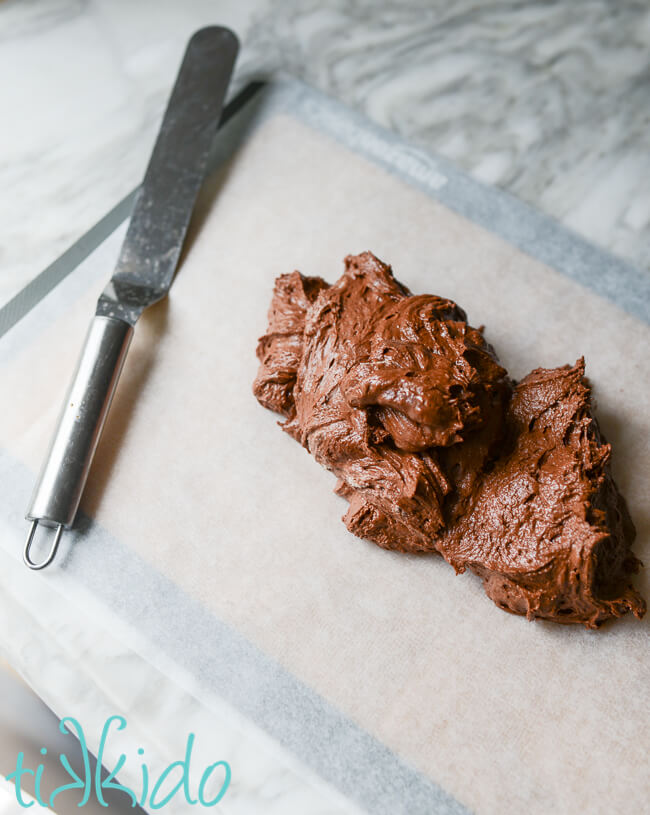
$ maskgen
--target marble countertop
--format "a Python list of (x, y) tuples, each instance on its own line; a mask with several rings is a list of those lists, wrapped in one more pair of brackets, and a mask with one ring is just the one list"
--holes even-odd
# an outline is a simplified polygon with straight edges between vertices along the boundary
[(588, 239), (646, 270), (650, 263), (650, 6), (633, 0), (582, 0), (572, 3), (431, 0), (387, 5), (370, 0), (324, 4), (313, 0), (189, 0), (40, 0), (34, 3), (0, 1), (0, 73), (11, 79), (0, 86), (3, 125), (0, 129), (0, 305), (66, 249), (137, 184), (143, 173), (163, 108), (186, 40), (197, 27), (214, 22), (231, 26), (243, 41), (234, 87), (241, 87), (249, 78), (282, 69), (339, 98), (412, 141), (450, 159), (482, 181), (498, 185), (558, 219)]

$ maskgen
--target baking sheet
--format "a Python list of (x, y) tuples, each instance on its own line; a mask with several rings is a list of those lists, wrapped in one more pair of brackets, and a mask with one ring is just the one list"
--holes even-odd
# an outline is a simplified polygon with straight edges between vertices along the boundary
[[(432, 292), (458, 300), (474, 324), (485, 323), (487, 337), (513, 376), (586, 357), (603, 429), (614, 447), (614, 471), (639, 531), (635, 552), (649, 562), (647, 506), (649, 478), (647, 352), (648, 284), (642, 275), (590, 247), (506, 196), (479, 186), (445, 164), (408, 147), (296, 83), (281, 83), (266, 90), (222, 142), (236, 150), (206, 184), (188, 250), (168, 300), (143, 315), (135, 337), (82, 505), (86, 518), (77, 534), (67, 536), (60, 565), (40, 578), (57, 585), (82, 606), (93, 600), (145, 656), (149, 647), (165, 652), (168, 672), (190, 670), (201, 693), (220, 695), (335, 788), (368, 812), (554, 812), (642, 810), (650, 794), (646, 758), (649, 752), (648, 623), (624, 619), (595, 632), (514, 618), (495, 608), (473, 576), (456, 577), (441, 559), (393, 555), (351, 536), (339, 520), (347, 505), (331, 493), (335, 480), (279, 429), (251, 395), (256, 337), (263, 332), (274, 277), (293, 268), (335, 280), (345, 254), (370, 249), (393, 266), (397, 276), (416, 292)], [(4, 547), (19, 558), (24, 530), (19, 524), (96, 298), (120, 249), (117, 232), (0, 341), (3, 390), (0, 423)], [(636, 582), (646, 597), (650, 594), (646, 571)]]

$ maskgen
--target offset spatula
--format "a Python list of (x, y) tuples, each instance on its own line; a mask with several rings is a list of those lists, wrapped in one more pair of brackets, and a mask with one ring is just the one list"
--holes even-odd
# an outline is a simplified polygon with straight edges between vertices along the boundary
[[(238, 40), (229, 29), (209, 26), (195, 33), (188, 45), (142, 185), (137, 195), (130, 223), (113, 276), (101, 295), (49, 450), (25, 517), (32, 522), (24, 552), (24, 561), (31, 569), (42, 569), (54, 560), (63, 529), (73, 525), (83, 490), (133, 333), (135, 324), (144, 309), (165, 297), (171, 285), (197, 195), (206, 171), (208, 156), (221, 114), (224, 100), (238, 50)], [(37, 564), (30, 553), (38, 523), (55, 529), (53, 541), (46, 558)]]

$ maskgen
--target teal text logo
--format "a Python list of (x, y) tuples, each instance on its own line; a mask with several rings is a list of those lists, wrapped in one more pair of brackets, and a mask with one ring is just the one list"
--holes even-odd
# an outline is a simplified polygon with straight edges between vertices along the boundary
[[(77, 735), (81, 750), (84, 770), (81, 775), (74, 771), (65, 753), (59, 754), (59, 761), (72, 781), (54, 789), (46, 802), (42, 799), (41, 788), (44, 765), (40, 763), (35, 770), (24, 766), (24, 752), (18, 753), (15, 770), (5, 777), (14, 783), (18, 805), (24, 808), (33, 807), (34, 801), (26, 801), (23, 795), (22, 785), (24, 776), (34, 776), (35, 798), (39, 805), (53, 807), (56, 797), (65, 790), (77, 788), (80, 792), (80, 807), (88, 802), (93, 791), (100, 805), (107, 806), (103, 793), (108, 789), (119, 790), (130, 798), (132, 807), (139, 805), (150, 810), (160, 810), (176, 796), (183, 796), (187, 804), (208, 807), (215, 806), (224, 796), (231, 782), (231, 769), (227, 761), (219, 760), (204, 769), (194, 790), (190, 778), (190, 767), (195, 737), (193, 733), (188, 734), (184, 759), (172, 762), (154, 781), (146, 763), (140, 761), (141, 788), (137, 791), (114, 780), (126, 762), (126, 755), (121, 754), (110, 773), (102, 779), (102, 766), (111, 728), (118, 731), (125, 729), (127, 725), (126, 719), (118, 715), (107, 718), (102, 731), (95, 768), (92, 772), (90, 757), (83, 728), (76, 719), (69, 717), (62, 719), (59, 726), (61, 732)], [(141, 747), (137, 752), (141, 758), (145, 751)], [(40, 752), (44, 755), (48, 752), (43, 747)]]

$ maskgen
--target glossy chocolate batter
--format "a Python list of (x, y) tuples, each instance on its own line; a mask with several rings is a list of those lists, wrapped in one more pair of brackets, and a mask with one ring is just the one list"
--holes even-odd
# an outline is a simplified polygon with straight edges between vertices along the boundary
[(409, 552), (439, 552), (459, 573), (469, 568), (483, 579), (486, 592), (501, 608), (519, 614), (592, 627), (629, 611), (641, 618), (646, 604), (629, 582), (641, 564), (629, 549), (636, 531), (609, 471), (610, 446), (603, 441), (590, 408), (590, 392), (584, 378), (584, 361), (557, 369), (536, 369), (518, 384), (510, 380), (480, 331), (468, 325), (465, 313), (452, 301), (429, 295), (414, 296), (394, 278), (390, 268), (368, 252), (346, 258), (344, 275), (333, 285), (295, 272), (277, 278), (266, 331), (256, 350), (261, 364), (253, 389), (259, 403), (287, 417), (282, 427), (339, 478), (335, 491), (350, 503), (343, 520), (350, 531), (385, 548)]

